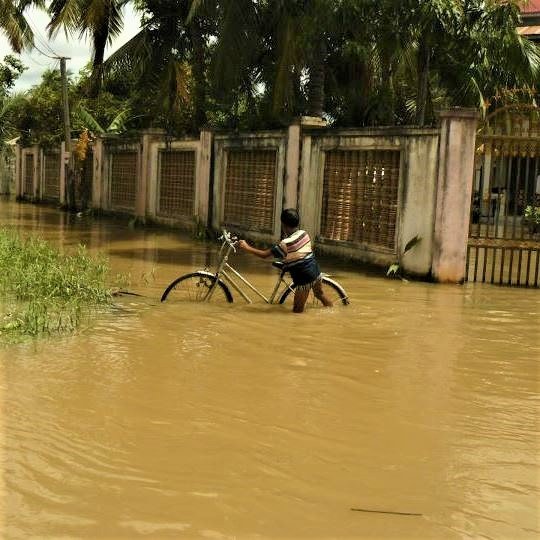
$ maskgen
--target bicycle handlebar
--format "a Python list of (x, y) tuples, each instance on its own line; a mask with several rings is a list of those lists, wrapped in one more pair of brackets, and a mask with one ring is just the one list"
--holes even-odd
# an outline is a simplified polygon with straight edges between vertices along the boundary
[(232, 236), (230, 232), (225, 229), (222, 229), (222, 235), (218, 238), (224, 243), (226, 243), (236, 252), (235, 244), (238, 242), (238, 238), (236, 236)]

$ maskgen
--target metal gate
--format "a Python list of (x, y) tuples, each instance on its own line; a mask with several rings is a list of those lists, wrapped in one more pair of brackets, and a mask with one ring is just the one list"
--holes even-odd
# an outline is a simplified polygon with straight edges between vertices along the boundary
[(44, 175), (43, 198), (49, 201), (58, 201), (60, 197), (60, 154), (50, 152), (44, 154)]
[(477, 155), (471, 209), (466, 276), (467, 280), (500, 284), (539, 287), (540, 275), (540, 109), (533, 106), (513, 105), (496, 110), (487, 117), (477, 136)]

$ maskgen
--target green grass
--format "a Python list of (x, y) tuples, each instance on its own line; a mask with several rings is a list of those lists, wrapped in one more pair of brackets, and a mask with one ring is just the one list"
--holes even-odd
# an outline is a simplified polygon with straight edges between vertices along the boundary
[(71, 332), (80, 324), (82, 316), (93, 308), (112, 303), (112, 292), (107, 282), (109, 271), (106, 259), (93, 257), (88, 254), (84, 246), (79, 246), (75, 252), (65, 254), (38, 237), (24, 238), (12, 231), (0, 229), (0, 342), (12, 341), (28, 336), (35, 336), (46, 334)]

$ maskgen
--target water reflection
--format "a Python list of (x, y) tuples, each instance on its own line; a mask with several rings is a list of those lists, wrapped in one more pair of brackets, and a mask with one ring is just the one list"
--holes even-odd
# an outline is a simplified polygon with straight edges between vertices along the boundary
[[(245, 537), (458, 538), (537, 538), (539, 533), (538, 420), (539, 292), (483, 286), (459, 287), (389, 281), (325, 261), (325, 268), (337, 274), (353, 300), (346, 309), (309, 310), (299, 318), (282, 307), (259, 304), (219, 308), (209, 305), (170, 306), (157, 301), (165, 285), (178, 274), (207, 263), (214, 249), (173, 231), (131, 229), (120, 220), (75, 220), (48, 208), (2, 202), (0, 209), (3, 224), (42, 235), (67, 247), (83, 241), (92, 251), (106, 253), (115, 272), (130, 272), (135, 290), (145, 296), (120, 298), (118, 308), (92, 318), (78, 334), (0, 349), (2, 401), (4, 537), (149, 537), (235, 538)], [(265, 263), (239, 256), (237, 261), (258, 287), (270, 289), (275, 274)], [(422, 513), (412, 517), (350, 512), (353, 507)]]

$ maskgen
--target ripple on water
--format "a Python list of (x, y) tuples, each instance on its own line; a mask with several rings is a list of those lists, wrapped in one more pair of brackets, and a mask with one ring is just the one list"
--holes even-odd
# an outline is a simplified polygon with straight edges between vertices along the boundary
[[(82, 232), (97, 236), (92, 248), (109, 253), (114, 271), (153, 276), (154, 283), (136, 285), (145, 298), (119, 299), (114, 310), (97, 314), (74, 336), (16, 345), (0, 357), (0, 387), (3, 391), (1, 426), (9, 537), (234, 537), (395, 537), (397, 529), (402, 538), (537, 538), (540, 488), (537, 475), (538, 415), (539, 302), (538, 292), (478, 286), (459, 287), (385, 280), (324, 264), (342, 280), (353, 302), (346, 309), (309, 309), (300, 317), (279, 306), (237, 304), (222, 307), (194, 304), (175, 306), (158, 303), (161, 290), (175, 275), (204, 260), (206, 249), (177, 234), (128, 231), (96, 221), (84, 230), (53, 225), (44, 232), (52, 240), (74, 242)], [(349, 512), (352, 506), (419, 511), (421, 521)], [(273, 277), (264, 265), (238, 257), (239, 266), (265, 288)], [(32, 215), (10, 214), (24, 207), (18, 206), (0, 215), (33, 226), (40, 215), (52, 220), (52, 210), (38, 207)]]

